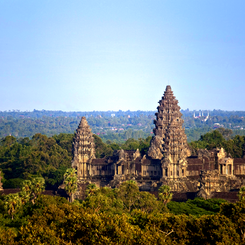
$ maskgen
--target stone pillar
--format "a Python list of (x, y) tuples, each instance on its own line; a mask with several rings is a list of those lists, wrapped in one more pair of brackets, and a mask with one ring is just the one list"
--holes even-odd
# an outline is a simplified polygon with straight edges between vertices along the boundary
[(88, 172), (89, 176), (93, 176), (92, 175), (91, 165), (89, 163), (88, 168)]

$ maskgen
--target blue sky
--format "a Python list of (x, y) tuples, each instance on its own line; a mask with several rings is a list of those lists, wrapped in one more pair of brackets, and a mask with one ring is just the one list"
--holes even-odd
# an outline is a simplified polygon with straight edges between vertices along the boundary
[(127, 1), (107, 0), (78, 0), (64, 1), (60, 0), (40, 1), (0, 0), (0, 75), (1, 95), (0, 110), (60, 110), (69, 111), (118, 110), (155, 110), (167, 84), (171, 85), (182, 109), (200, 109), (245, 110), (245, 1), (203, 0), (198, 1), (131, 0)]

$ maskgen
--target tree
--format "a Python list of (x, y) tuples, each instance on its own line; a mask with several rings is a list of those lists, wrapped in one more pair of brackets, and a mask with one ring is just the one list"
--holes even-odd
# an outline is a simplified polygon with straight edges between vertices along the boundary
[(10, 194), (6, 196), (5, 195), (4, 205), (4, 209), (9, 213), (7, 214), (11, 215), (13, 221), (14, 214), (18, 209), (19, 207), (20, 209), (21, 204), (21, 200), (18, 193), (14, 194)]
[(119, 186), (118, 195), (117, 197), (121, 199), (123, 201), (125, 210), (126, 210), (129, 212), (138, 207), (138, 203), (140, 198), (140, 195), (139, 188), (135, 181), (131, 180), (129, 180), (124, 182)]
[(69, 168), (66, 171), (65, 175), (64, 173), (64, 179), (65, 189), (67, 193), (69, 196), (70, 202), (74, 201), (73, 200), (73, 194), (76, 192), (77, 188), (77, 176), (76, 172), (78, 172), (73, 168)]
[(86, 196), (94, 195), (93, 194), (97, 191), (95, 190), (98, 190), (97, 186), (93, 183), (89, 184), (86, 188)]
[(170, 187), (166, 185), (163, 185), (159, 188), (158, 193), (159, 199), (163, 202), (166, 207), (167, 203), (171, 201), (172, 197), (173, 194), (170, 191)]
[(35, 201), (40, 194), (44, 191), (45, 187), (44, 188), (45, 180), (41, 177), (37, 177), (30, 180), (26, 180), (22, 182), (22, 185), (20, 195), (22, 203), (26, 203), (30, 201), (34, 204), (35, 204)]
[(24, 180), (21, 185), (21, 193), (20, 191), (19, 195), (21, 199), (22, 204), (24, 204), (30, 201), (31, 189), (31, 181), (29, 180)]
[(16, 138), (12, 136), (6, 136), (5, 138), (1, 140), (1, 145), (8, 147), (12, 145), (16, 142)]
[(245, 186), (242, 186), (239, 191), (238, 196), (240, 201), (244, 201), (245, 199)]
[(218, 128), (217, 130), (219, 131), (226, 140), (230, 139), (233, 133), (234, 132), (230, 129), (224, 128)]
[(33, 179), (31, 183), (31, 200), (34, 205), (35, 201), (40, 194), (44, 191), (45, 187), (44, 188), (45, 182), (45, 180), (41, 177), (37, 177)]

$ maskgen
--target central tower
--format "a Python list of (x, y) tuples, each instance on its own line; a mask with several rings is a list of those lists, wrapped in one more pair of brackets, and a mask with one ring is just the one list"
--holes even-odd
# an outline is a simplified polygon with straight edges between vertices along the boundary
[(91, 164), (93, 159), (95, 159), (95, 148), (93, 135), (85, 117), (82, 117), (74, 138), (73, 141), (73, 154), (72, 167), (76, 169), (77, 171), (77, 176), (79, 180), (85, 180), (91, 176)]
[(186, 159), (190, 154), (187, 142), (187, 138), (184, 131), (182, 115), (177, 101), (174, 96), (170, 86), (168, 85), (161, 100), (159, 101), (159, 105), (157, 108), (156, 118), (154, 121), (155, 126), (154, 131), (155, 136), (151, 139), (151, 145), (148, 152), (148, 156), (152, 158), (161, 160), (163, 174), (162, 172), (163, 179), (173, 179), (185, 177), (186, 175), (187, 160)]

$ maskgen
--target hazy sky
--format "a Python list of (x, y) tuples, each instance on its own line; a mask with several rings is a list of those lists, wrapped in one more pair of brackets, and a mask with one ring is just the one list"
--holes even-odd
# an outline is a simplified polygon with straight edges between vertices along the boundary
[(167, 85), (170, 84), (182, 109), (202, 109), (245, 110), (245, 1), (193, 0), (166, 1), (162, 0), (117, 0), (69, 0), (43, 0), (39, 1), (29, 0), (0, 0), (0, 83), (1, 87), (0, 110), (31, 110), (35, 109), (75, 111), (110, 110), (155, 110)]

